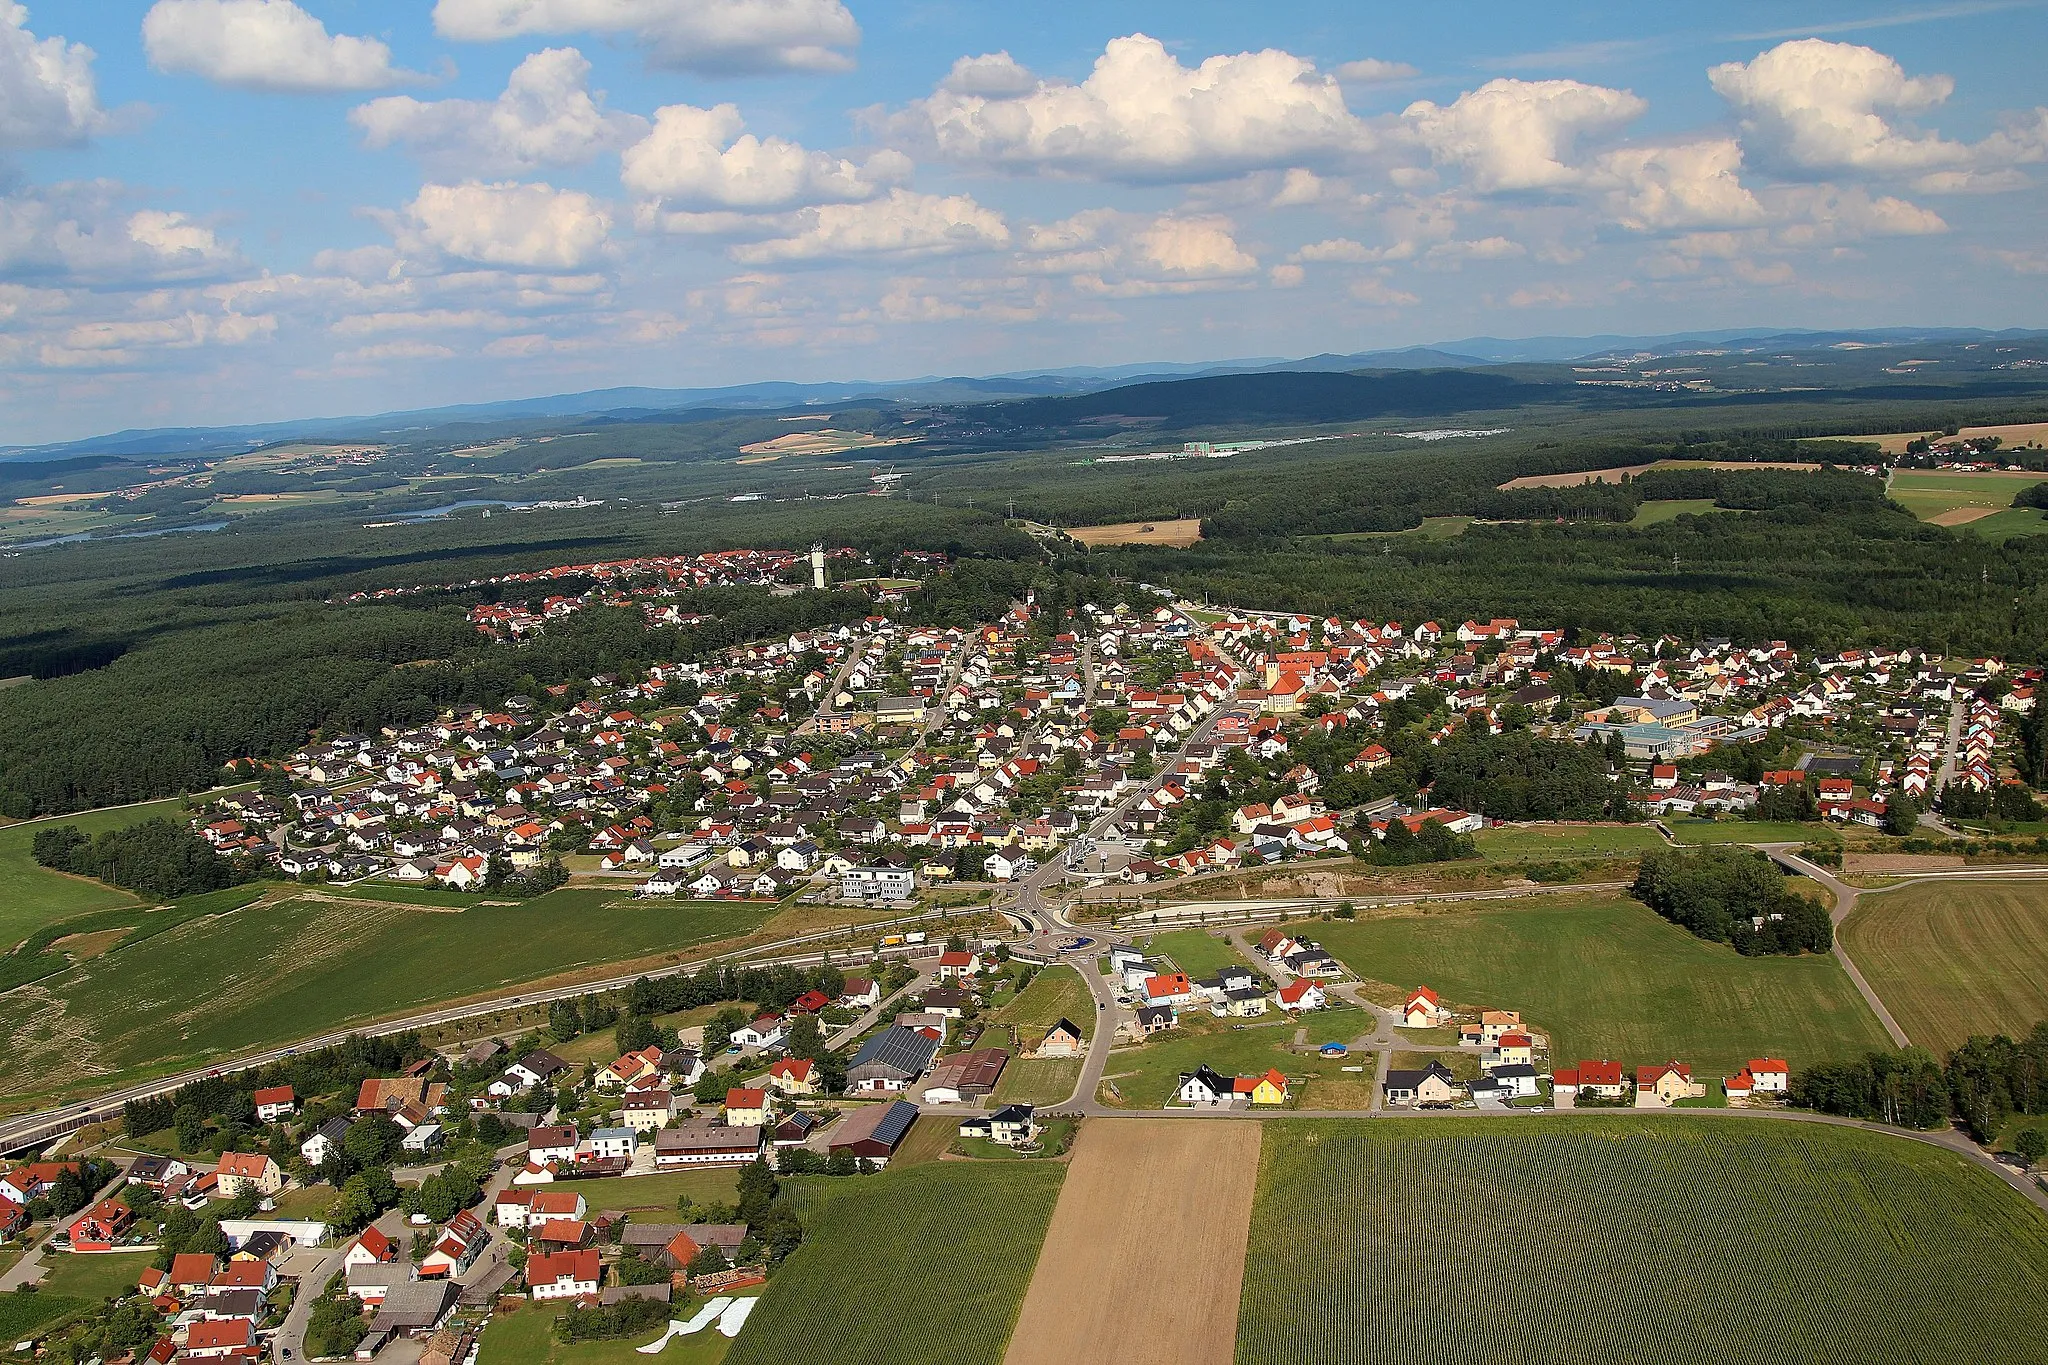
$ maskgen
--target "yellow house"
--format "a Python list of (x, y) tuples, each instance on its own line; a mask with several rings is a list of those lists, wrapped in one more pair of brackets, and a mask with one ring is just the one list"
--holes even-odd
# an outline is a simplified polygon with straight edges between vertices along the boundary
[(1693, 1082), (1689, 1066), (1673, 1061), (1661, 1065), (1638, 1067), (1635, 1108), (1665, 1108), (1682, 1099), (1704, 1097), (1705, 1085)]
[(1275, 1069), (1271, 1069), (1261, 1076), (1250, 1078), (1238, 1078), (1238, 1085), (1248, 1088), (1252, 1105), (1283, 1105), (1288, 1099), (1288, 1083), (1286, 1077)]

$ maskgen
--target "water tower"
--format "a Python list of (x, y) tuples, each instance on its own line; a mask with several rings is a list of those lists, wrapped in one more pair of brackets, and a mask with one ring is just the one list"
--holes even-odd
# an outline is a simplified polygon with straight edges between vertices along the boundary
[(824, 591), (826, 584), (825, 551), (822, 543), (816, 543), (811, 547), (810, 554), (814, 590)]

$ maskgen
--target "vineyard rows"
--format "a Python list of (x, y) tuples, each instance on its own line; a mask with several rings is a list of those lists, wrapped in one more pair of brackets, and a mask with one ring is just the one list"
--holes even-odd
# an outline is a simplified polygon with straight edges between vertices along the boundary
[(1066, 1167), (1054, 1162), (936, 1163), (853, 1178), (806, 1177), (789, 1182), (807, 1238), (771, 1281), (762, 1302), (728, 1355), (725, 1365), (998, 1365), (1034, 1270)]
[(1235, 1353), (1241, 1365), (1491, 1362), (1525, 1365), (1656, 1360), (1662, 1365), (1923, 1362), (2037, 1362), (2048, 1358), (2048, 1217), (1954, 1154), (1891, 1137), (1830, 1126), (1563, 1116), (1521, 1123), (1437, 1121), (1290, 1121), (1265, 1135)]

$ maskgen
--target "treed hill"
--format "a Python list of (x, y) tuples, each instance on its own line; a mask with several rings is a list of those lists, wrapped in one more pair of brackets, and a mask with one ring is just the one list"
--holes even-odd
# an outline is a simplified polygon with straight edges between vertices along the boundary
[(985, 411), (985, 417), (1005, 425), (1059, 427), (1114, 417), (1156, 419), (1167, 425), (1346, 422), (1397, 414), (1423, 416), (1557, 401), (1573, 391), (1569, 385), (1524, 382), (1505, 375), (1465, 370), (1425, 370), (1378, 373), (1279, 372), (1223, 375), (1136, 384), (1092, 394), (1018, 401)]

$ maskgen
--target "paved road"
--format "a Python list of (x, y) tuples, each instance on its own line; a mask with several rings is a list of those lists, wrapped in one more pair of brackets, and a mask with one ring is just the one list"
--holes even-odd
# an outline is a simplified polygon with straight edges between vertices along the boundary
[(271, 1360), (305, 1360), (304, 1338), (314, 1306), (335, 1275), (342, 1270), (344, 1258), (349, 1242), (325, 1249), (312, 1271), (301, 1278), (288, 1315), (271, 1340)]

